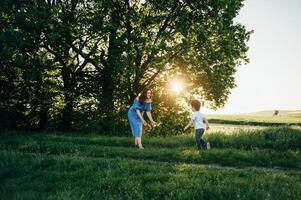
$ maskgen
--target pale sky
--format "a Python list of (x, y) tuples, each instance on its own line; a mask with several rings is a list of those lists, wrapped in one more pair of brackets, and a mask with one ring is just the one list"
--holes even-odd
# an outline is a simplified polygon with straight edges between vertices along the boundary
[(263, 110), (273, 110), (277, 109), (282, 110), (288, 109), (289, 110), (301, 109), (301, 10), (301, 0), (245, 0), (244, 6), (236, 20), (246, 26), (247, 30), (255, 30), (248, 43), (249, 48), (248, 55), (250, 59), (250, 63), (239, 67), (235, 76), (237, 87), (233, 89), (228, 101), (223, 109), (219, 109), (216, 113), (231, 114), (240, 113), (255, 112)]

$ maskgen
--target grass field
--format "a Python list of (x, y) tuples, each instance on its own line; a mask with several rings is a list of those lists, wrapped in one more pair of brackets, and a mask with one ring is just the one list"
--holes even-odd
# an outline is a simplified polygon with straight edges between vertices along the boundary
[(294, 118), (276, 121), (272, 118), (260, 118), (252, 117), (247, 120), (243, 117), (233, 116), (228, 117), (215, 116), (211, 121), (211, 130), (207, 132), (204, 137), (210, 142), (212, 149), (204, 151), (198, 151), (194, 146), (193, 132), (177, 136), (165, 137), (154, 137), (147, 135), (143, 137), (145, 149), (141, 150), (135, 148), (131, 137), (116, 137), (102, 136), (98, 134), (7, 132), (1, 132), (0, 137), (0, 199), (300, 199), (301, 193), (301, 129), (300, 122)]
[(274, 116), (276, 117), (258, 116), (238, 115), (209, 115), (208, 118), (214, 123), (222, 124), (241, 125), (263, 126), (275, 126), (292, 125), (296, 125), (301, 126), (301, 117), (284, 117)]

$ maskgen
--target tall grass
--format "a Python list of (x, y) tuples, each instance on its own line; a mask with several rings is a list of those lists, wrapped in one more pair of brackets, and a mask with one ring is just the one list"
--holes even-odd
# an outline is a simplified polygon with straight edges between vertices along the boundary
[(267, 125), (254, 128), (243, 128), (243, 125), (235, 125), (231, 131), (226, 131), (221, 128), (215, 130), (212, 123), (212, 130), (205, 133), (204, 138), (210, 142), (212, 149), (199, 151), (195, 147), (194, 134), (187, 134), (174, 136), (154, 137), (147, 135), (142, 138), (146, 149), (140, 150), (134, 147), (132, 137), (113, 137), (96, 134), (10, 132), (1, 131), (0, 138), (0, 199), (298, 199), (301, 195), (301, 157), (300, 153), (301, 145), (301, 128), (297, 126), (277, 126)]
[(222, 132), (217, 132), (210, 134), (206, 135), (207, 140), (211, 142), (212, 145), (216, 148), (226, 148), (249, 149), (273, 149), (281, 151), (288, 150), (288, 149), (298, 151), (296, 150), (301, 150), (301, 129), (296, 127), (297, 128), (291, 127), (276, 127), (274, 128), (269, 128), (253, 130), (243, 129), (239, 129), (235, 131), (231, 134), (225, 134)]

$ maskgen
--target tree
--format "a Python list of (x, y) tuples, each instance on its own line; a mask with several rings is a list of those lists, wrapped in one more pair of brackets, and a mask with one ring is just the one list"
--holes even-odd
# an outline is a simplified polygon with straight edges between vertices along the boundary
[(177, 1), (171, 0), (169, 1), (147, 1), (143, 4), (139, 1), (126, 1), (127, 5), (119, 5), (125, 9), (124, 14), (119, 10), (120, 20), (124, 19), (125, 28), (121, 27), (120, 36), (118, 39), (125, 38), (126, 50), (123, 55), (123, 59), (119, 66), (125, 66), (121, 77), (130, 77), (129, 82), (124, 84), (128, 87), (127, 93), (133, 98), (143, 88), (151, 84), (158, 75), (164, 73), (168, 73), (170, 69), (177, 67), (188, 74), (195, 90), (203, 94), (206, 99), (212, 102), (212, 107), (218, 107), (223, 105), (227, 99), (231, 89), (235, 86), (233, 76), (238, 65), (242, 62), (248, 62), (246, 55), (247, 49), (246, 43), (250, 34), (242, 25), (234, 23), (234, 19), (242, 5), (242, 1)]
[[(159, 91), (165, 89), (159, 84), (158, 77), (172, 77), (175, 71), (181, 72), (191, 84), (191, 92), (199, 93), (215, 107), (223, 106), (231, 90), (235, 85), (233, 77), (237, 66), (244, 62), (248, 62), (246, 55), (248, 49), (246, 44), (251, 33), (242, 25), (233, 21), (242, 6), (242, 0), (203, 1), (193, 0), (159, 0), (151, 1), (129, 0), (55, 0), (11, 1), (1, 1), (0, 10), (1, 30), (0, 34), (1, 48), (0, 56), (1, 64), (1, 72), (11, 79), (3, 81), (4, 87), (1, 92), (12, 105), (20, 107), (10, 110), (37, 110), (40, 116), (36, 121), (43, 128), (49, 119), (59, 121), (63, 130), (71, 130), (79, 113), (92, 110), (100, 114), (96, 117), (107, 122), (113, 119), (114, 113), (123, 112), (125, 105), (129, 105), (131, 101), (143, 88), (153, 85)], [(20, 101), (16, 103), (9, 87), (17, 88)], [(18, 84), (17, 77), (23, 77), (26, 86), (24, 91)], [(35, 75), (34, 80), (25, 78), (26, 74)], [(8, 104), (2, 103), (3, 108)], [(26, 115), (25, 118), (34, 118)], [(26, 95), (28, 100), (23, 100)]]
[(48, 112), (51, 107), (52, 102), (51, 98), (54, 94), (52, 80), (47, 80), (51, 71), (52, 60), (46, 57), (44, 53), (39, 51), (40, 39), (40, 33), (32, 32), (33, 29), (41, 24), (35, 24), (30, 21), (33, 16), (40, 17), (42, 13), (35, 10), (30, 13), (23, 12), (27, 7), (19, 2), (12, 3), (6, 2), (1, 2), (0, 9), (1, 12), (0, 23), (1, 30), (0, 35), (0, 69), (1, 73), (0, 84), (1, 101), (0, 105), (1, 109), (0, 115), (1, 117), (1, 127), (16, 128), (20, 127), (45, 128), (48, 120)]

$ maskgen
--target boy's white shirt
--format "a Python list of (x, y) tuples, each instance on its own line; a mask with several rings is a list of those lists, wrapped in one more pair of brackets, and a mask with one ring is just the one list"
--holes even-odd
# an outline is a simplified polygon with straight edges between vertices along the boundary
[(204, 124), (203, 119), (204, 121), (204, 115), (199, 111), (194, 111), (196, 112), (192, 112), (192, 121), (195, 129), (199, 129), (203, 128), (204, 130)]

